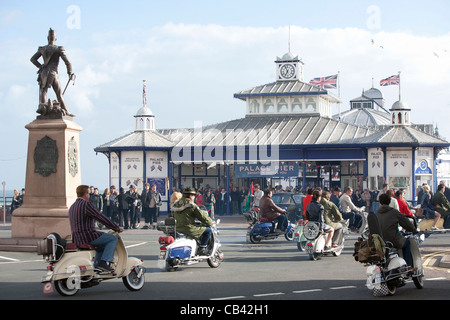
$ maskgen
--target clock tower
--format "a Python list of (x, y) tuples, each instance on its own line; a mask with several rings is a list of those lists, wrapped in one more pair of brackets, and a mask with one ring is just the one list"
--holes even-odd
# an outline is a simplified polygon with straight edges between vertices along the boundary
[(281, 58), (279, 56), (275, 62), (276, 64), (276, 73), (277, 81), (303, 81), (303, 63), (298, 57), (293, 55), (292, 53), (288, 52)]

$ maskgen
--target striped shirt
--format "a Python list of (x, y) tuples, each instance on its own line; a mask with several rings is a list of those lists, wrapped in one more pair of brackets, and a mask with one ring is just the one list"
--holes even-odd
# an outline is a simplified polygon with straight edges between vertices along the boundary
[(100, 237), (103, 233), (95, 229), (95, 221), (99, 222), (107, 227), (116, 231), (119, 231), (119, 226), (104, 215), (98, 212), (95, 208), (92, 203), (81, 198), (77, 198), (74, 204), (69, 208), (69, 217), (72, 234), (72, 241), (78, 246), (89, 243)]

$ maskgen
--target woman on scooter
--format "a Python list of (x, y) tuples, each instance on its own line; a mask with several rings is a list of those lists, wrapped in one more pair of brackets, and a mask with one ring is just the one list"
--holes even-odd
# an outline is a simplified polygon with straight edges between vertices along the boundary
[(340, 222), (343, 218), (338, 208), (334, 203), (330, 201), (330, 192), (326, 191), (322, 191), (322, 197), (320, 201), (324, 208), (324, 221), (327, 225), (331, 226), (334, 230), (334, 234), (332, 238), (332, 247), (336, 247), (342, 242), (343, 232), (342, 224)]
[(317, 222), (321, 231), (327, 233), (328, 233), (326, 242), (325, 247), (326, 250), (330, 248), (332, 244), (332, 239), (334, 234), (334, 230), (330, 225), (325, 224), (324, 215), (324, 206), (320, 203), (322, 194), (322, 190), (320, 188), (316, 188), (313, 192), (312, 198), (310, 204), (307, 206), (305, 215), (307, 220)]

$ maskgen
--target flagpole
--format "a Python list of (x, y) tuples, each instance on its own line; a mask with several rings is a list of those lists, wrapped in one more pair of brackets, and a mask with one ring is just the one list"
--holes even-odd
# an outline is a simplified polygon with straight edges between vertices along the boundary
[(146, 107), (147, 103), (146, 96), (146, 80), (143, 80), (143, 107)]
[(399, 71), (399, 101), (401, 101), (401, 81), (400, 77), (401, 71)]
[(338, 91), (339, 104), (338, 102), (339, 114), (339, 122), (341, 119), (341, 105), (340, 88), (340, 71), (338, 71), (338, 77), (337, 81)]

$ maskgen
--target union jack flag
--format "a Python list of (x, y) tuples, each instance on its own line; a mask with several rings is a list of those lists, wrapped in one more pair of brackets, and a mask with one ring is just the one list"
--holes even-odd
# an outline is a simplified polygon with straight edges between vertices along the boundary
[(336, 89), (337, 87), (337, 81), (338, 75), (336, 74), (337, 75), (333, 75), (325, 77), (313, 78), (309, 83), (313, 85), (318, 86), (322, 89)]
[(397, 85), (399, 85), (400, 81), (400, 75), (394, 75), (392, 76), (387, 78), (380, 81), (380, 86)]
[(143, 105), (145, 106), (147, 105), (146, 90), (146, 84), (144, 79), (143, 84)]

